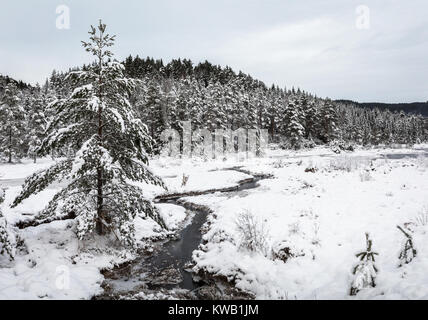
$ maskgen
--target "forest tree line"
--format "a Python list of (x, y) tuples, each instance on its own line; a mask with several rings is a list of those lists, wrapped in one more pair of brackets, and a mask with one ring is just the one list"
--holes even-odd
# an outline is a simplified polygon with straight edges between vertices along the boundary
[[(206, 62), (195, 65), (189, 60), (176, 59), (165, 65), (162, 60), (129, 56), (124, 62), (126, 76), (139, 80), (130, 100), (132, 106), (148, 129), (149, 134), (155, 142), (153, 152), (159, 152), (161, 144), (160, 135), (163, 130), (171, 128), (180, 131), (182, 121), (191, 121), (193, 128), (206, 128), (212, 132), (216, 129), (261, 128), (268, 130), (270, 142), (275, 142), (286, 148), (299, 148), (331, 143), (369, 145), (403, 143), (412, 144), (427, 141), (427, 122), (424, 116), (386, 110), (363, 108), (350, 101), (336, 101), (321, 98), (300, 89), (290, 88), (268, 87), (262, 82), (242, 72), (236, 73), (229, 67), (222, 67)], [(1, 137), (0, 154), (4, 160), (9, 161), (27, 156), (36, 158), (36, 151), (44, 137), (46, 129), (51, 117), (50, 103), (57, 99), (69, 96), (77, 84), (71, 82), (66, 75), (73, 71), (94, 69), (97, 65), (85, 65), (65, 72), (54, 71), (48, 80), (42, 85), (31, 86), (7, 77), (0, 77), (0, 131)]]

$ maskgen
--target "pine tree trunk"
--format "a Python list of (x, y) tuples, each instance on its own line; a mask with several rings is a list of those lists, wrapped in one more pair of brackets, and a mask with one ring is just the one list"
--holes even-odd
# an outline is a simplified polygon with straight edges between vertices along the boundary
[[(103, 235), (105, 233), (103, 224), (102, 220), (103, 210), (103, 168), (100, 166), (98, 166), (97, 171), (97, 212), (96, 231), (99, 235)], [(102, 62), (101, 57), (99, 58), (100, 76), (99, 82), (100, 88), (100, 93), (99, 95), (100, 99), (100, 103), (98, 109), (98, 144), (102, 145), (103, 134), (102, 109), (102, 98), (101, 85), (102, 81), (101, 78)]]

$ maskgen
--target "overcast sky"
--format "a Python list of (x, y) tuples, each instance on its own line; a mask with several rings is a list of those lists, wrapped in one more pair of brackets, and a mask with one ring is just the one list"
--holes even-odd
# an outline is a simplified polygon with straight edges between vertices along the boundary
[[(196, 62), (208, 60), (216, 64), (231, 66), (236, 71), (241, 70), (269, 84), (275, 83), (281, 87), (298, 87), (322, 97), (343, 98), (361, 101), (401, 102), (428, 101), (428, 0), (371, 0), (366, 2), (350, 0), (160, 0), (153, 1), (129, 0), (78, 0), (60, 1), (0, 0), (0, 72), (31, 83), (42, 82), (50, 75), (53, 69), (66, 70), (70, 67), (90, 62), (92, 58), (81, 48), (80, 40), (86, 40), (90, 24), (96, 24), (101, 17), (112, 33), (117, 34), (115, 50), (118, 60), (130, 55), (150, 56), (168, 61), (172, 58), (189, 58)], [(70, 8), (70, 30), (56, 29), (56, 7), (63, 4)], [(360, 5), (366, 5), (370, 10), (370, 25), (368, 29), (357, 28), (356, 20), (363, 21), (355, 9)]]

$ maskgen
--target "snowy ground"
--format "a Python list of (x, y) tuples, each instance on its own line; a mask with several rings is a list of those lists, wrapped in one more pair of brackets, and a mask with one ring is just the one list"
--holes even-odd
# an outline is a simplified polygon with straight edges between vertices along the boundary
[[(376, 288), (359, 292), (356, 299), (428, 299), (428, 276), (425, 271), (428, 266), (428, 224), (428, 145), (407, 149), (391, 149), (363, 150), (337, 155), (326, 148), (300, 152), (273, 150), (265, 157), (240, 162), (235, 159), (220, 161), (153, 159), (151, 165), (154, 171), (165, 180), (169, 193), (208, 190), (234, 186), (250, 176), (243, 173), (224, 169), (239, 166), (253, 173), (272, 173), (275, 178), (261, 181), (258, 188), (233, 194), (214, 194), (187, 198), (192, 202), (208, 205), (215, 212), (208, 217), (204, 238), (208, 242), (194, 253), (195, 269), (225, 276), (235, 281), (238, 288), (254, 293), (257, 298), (322, 299), (347, 299), (352, 278), (351, 271), (357, 260), (355, 254), (365, 248), (365, 232), (369, 232), (373, 241), (373, 248), (379, 255), (376, 264), (379, 270)], [(17, 231), (26, 244), (28, 252), (21, 252), (13, 263), (0, 259), (0, 299), (40, 298), (57, 299), (86, 299), (100, 292), (103, 278), (99, 269), (112, 267), (133, 257), (108, 243), (97, 242), (111, 249), (106, 253), (98, 247), (80, 244), (74, 235), (72, 221), (58, 221), (52, 223)], [(0, 164), (0, 185), (8, 190), (2, 210), (9, 224), (28, 219), (45, 206), (61, 185), (55, 185), (32, 197), (16, 208), (10, 210), (9, 205), (20, 190), (20, 185), (26, 176), (51, 164), (53, 160), (43, 159), (36, 164), (29, 161), (14, 165)], [(252, 253), (240, 247), (240, 238), (235, 221), (241, 213), (251, 213), (267, 233), (264, 253)], [(418, 257), (410, 264), (398, 269), (398, 253), (405, 238), (395, 227), (404, 224), (413, 230)], [(183, 208), (169, 204), (163, 204), (158, 206), (170, 229), (176, 230), (182, 227), (188, 215)], [(137, 219), (137, 233), (142, 243), (166, 236), (151, 219)], [(285, 262), (273, 258), (272, 252), (285, 242), (297, 256)], [(159, 188), (144, 186), (144, 195), (151, 198), (166, 192)], [(183, 187), (183, 177), (188, 180)]]

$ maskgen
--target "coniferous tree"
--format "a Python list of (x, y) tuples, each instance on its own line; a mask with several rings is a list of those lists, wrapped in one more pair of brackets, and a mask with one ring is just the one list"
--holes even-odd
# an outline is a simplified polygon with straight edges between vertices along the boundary
[(359, 264), (353, 269), (354, 278), (349, 295), (353, 296), (363, 289), (376, 286), (375, 280), (378, 271), (374, 263), (375, 261), (375, 255), (378, 255), (378, 253), (372, 251), (372, 240), (370, 240), (368, 232), (366, 235), (366, 250), (357, 254), (356, 257), (360, 259)]
[(142, 114), (142, 118), (148, 126), (150, 135), (155, 142), (155, 151), (158, 152), (162, 149), (160, 138), (162, 131), (167, 128), (167, 124), (166, 113), (164, 107), (161, 91), (159, 84), (155, 81), (150, 81), (148, 85), (144, 99), (141, 104), (140, 109)]
[[(14, 259), (15, 253), (15, 247), (11, 230), (9, 228), (6, 220), (3, 216), (1, 210), (0, 211), (0, 255), (6, 255), (12, 260)], [(4, 200), (4, 191), (0, 186), (0, 203), (1, 205)]]
[(336, 109), (331, 101), (332, 100), (327, 99), (324, 103), (321, 104), (319, 115), (320, 119), (319, 128), (319, 133), (320, 139), (326, 143), (330, 142), (336, 137), (338, 128), (337, 125), (337, 116)]
[(311, 139), (316, 136), (316, 122), (317, 112), (315, 102), (314, 100), (310, 100), (307, 104), (307, 106), (305, 114), (305, 120), (304, 124), (305, 130), (305, 138), (310, 139)]
[[(34, 174), (27, 179), (20, 194), (13, 203), (14, 207), (33, 194), (39, 192), (55, 180), (67, 180), (67, 186), (57, 193), (37, 218), (44, 219), (55, 216), (64, 216), (74, 211), (76, 217), (76, 227), (78, 239), (84, 239), (95, 231), (100, 235), (113, 232), (123, 244), (135, 246), (135, 234), (134, 219), (140, 215), (150, 216), (160, 224), (164, 225), (152, 203), (142, 196), (142, 191), (134, 182), (163, 185), (162, 181), (149, 170), (147, 151), (150, 147), (151, 142), (145, 126), (136, 118), (128, 99), (135, 86), (135, 81), (125, 77), (123, 65), (112, 59), (113, 55), (109, 49), (114, 43), (115, 37), (106, 33), (106, 25), (100, 22), (97, 28), (91, 26), (90, 42), (83, 42), (84, 49), (96, 57), (96, 62), (88, 70), (69, 73), (69, 78), (73, 80), (76, 86), (70, 96), (53, 102), (54, 117), (48, 128), (49, 133), (39, 149), (44, 155), (53, 149), (69, 146), (76, 150), (74, 157), (61, 160), (48, 169)], [(57, 130), (58, 125), (64, 126)]]
[(292, 148), (298, 148), (301, 140), (304, 134), (304, 129), (299, 120), (298, 108), (297, 108), (295, 100), (292, 98), (288, 103), (285, 108), (284, 117), (284, 132), (286, 136), (289, 140)]
[(28, 151), (28, 155), (34, 159), (34, 162), (36, 162), (37, 156), (37, 152), (41, 145), (42, 140), (44, 139), (45, 133), (47, 126), (47, 118), (45, 114), (45, 109), (47, 105), (47, 100), (43, 93), (40, 92), (34, 99), (31, 104), (31, 108), (28, 113), (27, 124), (27, 133)]
[(0, 152), (7, 157), (9, 163), (11, 163), (14, 158), (20, 158), (22, 155), (22, 148), (24, 125), (24, 109), (21, 104), (21, 98), (20, 100), (18, 89), (15, 84), (11, 82), (6, 86), (0, 105)]

